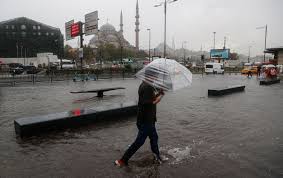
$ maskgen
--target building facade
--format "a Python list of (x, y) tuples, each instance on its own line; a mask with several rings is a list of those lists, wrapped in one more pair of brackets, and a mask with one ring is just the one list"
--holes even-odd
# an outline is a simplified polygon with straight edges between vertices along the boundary
[(282, 47), (274, 48), (267, 48), (265, 51), (265, 53), (269, 53), (274, 55), (274, 59), (278, 65), (283, 65), (283, 45)]
[(60, 57), (63, 55), (63, 51), (64, 45), (63, 36), (59, 28), (52, 27), (48, 25), (24, 17), (17, 18), (1, 22), (0, 23), (0, 58), (19, 58), (36, 57), (38, 53), (45, 53), (47, 52), (55, 54)]

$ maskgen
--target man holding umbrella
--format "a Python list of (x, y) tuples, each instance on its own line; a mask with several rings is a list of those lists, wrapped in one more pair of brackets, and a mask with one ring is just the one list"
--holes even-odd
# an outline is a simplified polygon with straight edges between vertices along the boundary
[(138, 94), (139, 92), (138, 113), (137, 120), (138, 134), (136, 139), (132, 145), (130, 146), (121, 159), (115, 161), (115, 165), (120, 166), (127, 165), (129, 160), (133, 155), (144, 143), (147, 137), (151, 138), (150, 139), (151, 149), (155, 156), (158, 162), (161, 163), (160, 155), (158, 145), (158, 137), (155, 126), (156, 118), (156, 104), (160, 102), (162, 97), (164, 94), (163, 90), (166, 91), (174, 91), (190, 86), (192, 82), (192, 75), (190, 71), (182, 65), (175, 61), (170, 59), (161, 58), (153, 61), (137, 73), (135, 76), (143, 81), (139, 88)]
[[(158, 144), (158, 136), (155, 125), (156, 119), (156, 105), (160, 102), (162, 97), (164, 94), (163, 90), (158, 89), (159, 90), (157, 93), (157, 89), (147, 83), (145, 79), (139, 87), (138, 93), (139, 95), (138, 108), (137, 123), (136, 123), (138, 130), (138, 134), (135, 141), (133, 143), (126, 151), (121, 159), (115, 161), (115, 165), (120, 166), (128, 165), (128, 161), (134, 154), (144, 143), (148, 136), (150, 140), (151, 149), (154, 154), (157, 161), (161, 164), (160, 154)], [(145, 70), (145, 77), (154, 77), (154, 73), (149, 70)]]

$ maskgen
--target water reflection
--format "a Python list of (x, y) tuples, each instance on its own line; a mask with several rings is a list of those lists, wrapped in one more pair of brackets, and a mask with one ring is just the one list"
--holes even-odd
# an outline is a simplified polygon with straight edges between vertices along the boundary
[[(256, 78), (249, 79), (239, 75), (211, 75), (207, 76), (195, 75), (192, 87), (173, 93), (167, 93), (158, 107), (157, 117), (157, 128), (159, 133), (161, 152), (169, 160), (162, 165), (156, 165), (153, 160), (148, 141), (137, 153), (130, 162), (130, 167), (126, 169), (117, 169), (113, 167), (113, 160), (120, 157), (136, 135), (135, 117), (126, 118), (118, 121), (114, 118), (105, 122), (101, 122), (78, 128), (73, 128), (24, 139), (16, 138), (12, 120), (23, 117), (68, 111), (79, 109), (82, 115), (81, 108), (94, 108), (137, 99), (137, 88), (140, 81), (134, 80), (87, 82), (82, 86), (78, 83), (67, 83), (61, 82), (53, 83), (51, 87), (47, 85), (29, 86), (20, 86), (0, 89), (1, 98), (0, 117), (0, 162), (0, 175), (6, 177), (29, 177), (33, 175), (40, 175), (46, 177), (133, 177), (231, 177), (231, 175), (238, 177), (282, 177), (283, 163), (282, 154), (283, 136), (282, 108), (283, 102), (282, 83), (270, 86), (259, 86)], [(126, 87), (125, 92), (113, 91), (107, 96), (101, 100), (96, 98), (85, 102), (73, 102), (85, 96), (74, 96), (68, 92), (74, 90), (110, 87), (116, 85)], [(207, 88), (234, 84), (242, 84), (246, 85), (245, 93), (237, 93), (219, 98), (207, 98)]]

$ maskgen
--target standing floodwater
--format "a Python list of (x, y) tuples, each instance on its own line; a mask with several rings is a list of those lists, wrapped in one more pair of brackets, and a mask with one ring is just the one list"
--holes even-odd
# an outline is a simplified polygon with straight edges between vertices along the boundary
[[(93, 107), (137, 99), (137, 89), (140, 84), (139, 80), (100, 81), (83, 83), (61, 82), (50, 84), (42, 84), (0, 88), (0, 177), (136, 177), (283, 177), (283, 122), (282, 118), (283, 112), (283, 83), (269, 86), (260, 86), (256, 78), (249, 79), (239, 75), (210, 75), (206, 76), (194, 75), (192, 86), (173, 93), (167, 93), (157, 109), (157, 127), (159, 134), (160, 151), (163, 156), (168, 159), (163, 165), (155, 165), (148, 142), (136, 153), (129, 163), (129, 168), (115, 168), (112, 162), (122, 155), (124, 151), (136, 136), (135, 116), (121, 121), (111, 121), (94, 124), (76, 129), (68, 129), (22, 140), (16, 137), (14, 132), (13, 121), (18, 118), (71, 110), (77, 108)], [(221, 97), (207, 97), (207, 88), (238, 84), (246, 85), (245, 92), (236, 93)], [(126, 90), (108, 92), (104, 98), (100, 99), (91, 94), (70, 94), (70, 91), (123, 86)]]

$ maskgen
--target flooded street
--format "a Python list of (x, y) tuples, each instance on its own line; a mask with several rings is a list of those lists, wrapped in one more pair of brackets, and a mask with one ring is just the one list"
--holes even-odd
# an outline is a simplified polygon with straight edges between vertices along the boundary
[[(72, 82), (38, 83), (34, 85), (19, 85), (15, 87), (0, 87), (0, 177), (275, 177), (283, 177), (283, 83), (267, 86), (260, 86), (256, 77), (249, 79), (242, 75), (222, 75), (193, 75), (193, 86), (171, 93), (167, 93), (157, 108), (157, 128), (159, 135), (159, 142), (161, 153), (167, 161), (161, 165), (155, 164), (150, 150), (149, 141), (132, 157), (127, 168), (118, 168), (113, 165), (114, 160), (121, 157), (124, 152), (136, 137), (137, 131), (135, 124), (136, 118), (132, 117), (121, 120), (97, 123), (84, 127), (59, 131), (24, 139), (18, 138), (15, 134), (13, 121), (18, 118), (67, 111), (78, 108), (85, 108), (108, 105), (113, 103), (137, 100), (137, 91), (140, 81), (135, 79), (90, 81), (85, 83), (81, 82)], [(239, 84), (246, 85), (245, 92), (236, 93), (220, 97), (207, 97), (207, 89), (211, 88)], [(70, 91), (104, 88), (106, 87), (123, 87), (127, 89), (107, 92), (105, 97), (100, 99), (91, 94), (71, 94)]]

